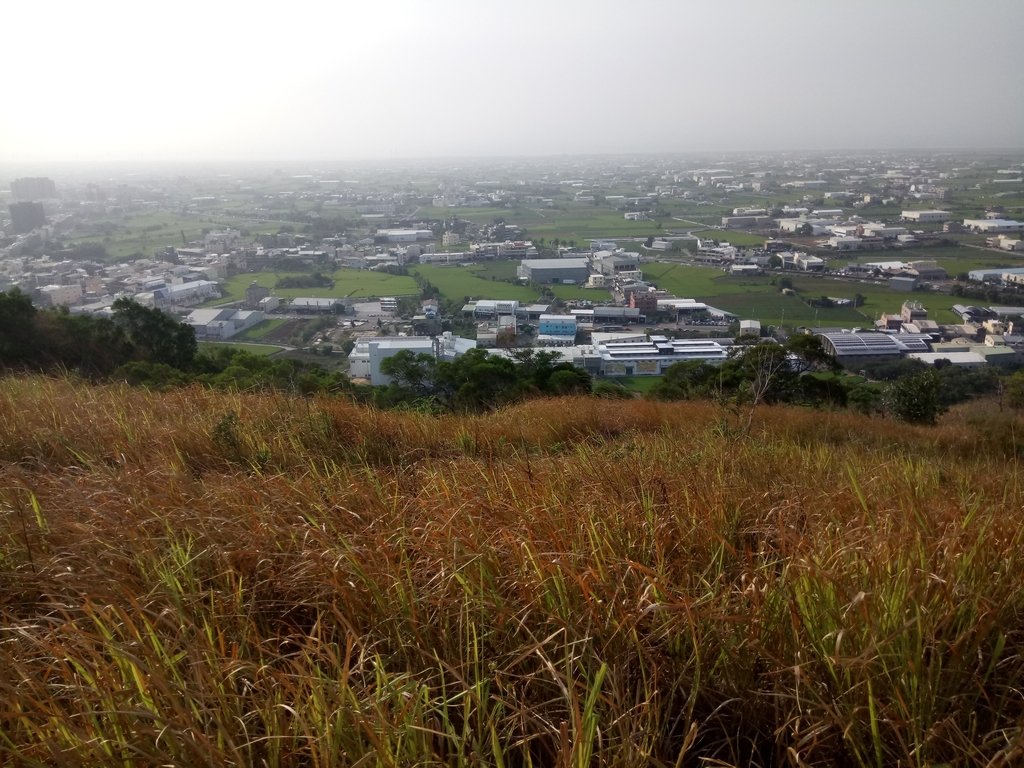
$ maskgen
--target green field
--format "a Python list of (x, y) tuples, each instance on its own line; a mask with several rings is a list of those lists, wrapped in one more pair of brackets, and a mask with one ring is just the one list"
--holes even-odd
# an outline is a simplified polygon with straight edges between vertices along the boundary
[[(911, 299), (919, 301), (930, 311), (930, 318), (940, 322), (955, 322), (957, 318), (950, 308), (961, 299), (945, 294), (895, 292), (884, 285), (793, 273), (786, 273), (801, 296), (783, 295), (772, 282), (783, 275), (732, 276), (714, 268), (657, 262), (642, 265), (644, 276), (659, 287), (681, 297), (698, 299), (745, 318), (756, 318), (767, 324), (801, 325), (868, 324), (884, 312), (897, 312), (904, 301)], [(858, 293), (866, 299), (861, 307), (814, 308), (805, 304), (800, 297), (813, 298), (821, 296), (853, 299)]]
[(272, 289), (275, 296), (287, 298), (304, 297), (327, 298), (397, 296), (419, 294), (419, 288), (411, 277), (364, 270), (341, 268), (330, 275), (335, 281), (334, 288), (297, 288), (275, 289), (278, 279), (291, 276), (299, 276), (294, 273), (272, 272), (244, 273), (230, 278), (223, 285), (225, 294), (224, 298), (213, 303), (244, 300), (246, 288), (253, 282)]
[(516, 280), (519, 261), (515, 260), (496, 260), (469, 267), (476, 275), (486, 279), (512, 281)]
[(199, 342), (200, 348), (208, 348), (210, 349), (227, 347), (252, 354), (262, 356), (268, 356), (280, 352), (283, 348), (277, 345), (246, 343), (238, 343), (231, 341), (221, 342), (203, 341)]
[(653, 281), (659, 288), (666, 290), (679, 297), (691, 298), (713, 296), (730, 290), (722, 291), (722, 279), (732, 280), (734, 285), (739, 280), (749, 281), (750, 278), (730, 278), (719, 268), (691, 266), (675, 263), (654, 262), (640, 264), (645, 280)]
[(603, 381), (610, 381), (623, 387), (630, 391), (644, 394), (650, 391), (656, 385), (662, 381), (662, 376), (643, 376), (617, 377), (610, 379), (603, 379)]
[[(526, 285), (504, 282), (514, 275), (518, 262), (492, 262), (481, 266), (449, 266), (421, 265), (410, 270), (439, 289), (444, 297), (455, 302), (463, 301), (467, 297), (474, 299), (493, 299), (516, 300), (523, 302), (535, 302), (539, 296), (537, 290)], [(595, 302), (607, 301), (611, 295), (605, 289), (590, 289), (577, 285), (551, 285), (552, 294), (563, 300), (587, 300)]]
[(68, 244), (99, 243), (105, 247), (111, 261), (123, 260), (139, 254), (150, 259), (156, 251), (168, 246), (180, 247), (191, 241), (201, 239), (205, 232), (229, 227), (253, 234), (277, 231), (286, 222), (278, 221), (258, 221), (226, 215), (182, 215), (174, 213), (157, 211), (122, 215), (105, 220), (80, 225), (75, 237), (69, 238)]
[(279, 327), (288, 321), (282, 318), (273, 318), (271, 319), (266, 319), (238, 334), (235, 338), (244, 341), (259, 341)]
[(537, 299), (537, 291), (525, 285), (516, 285), (498, 280), (481, 277), (472, 267), (452, 266), (420, 265), (409, 270), (433, 284), (448, 300), (461, 301), (465, 298), (484, 299), (517, 300), (521, 302), (531, 302)]
[(967, 246), (948, 246), (942, 247), (903, 249), (896, 251), (870, 252), (859, 254), (855, 256), (845, 256), (837, 257), (834, 262), (838, 266), (853, 263), (896, 260), (906, 261), (919, 260), (934, 260), (945, 269), (951, 278), (955, 278), (957, 274), (977, 269), (1024, 265), (1024, 256), (1017, 254)]
[(420, 208), (418, 214), (426, 218), (441, 218), (455, 216), (462, 219), (478, 223), (489, 223), (499, 218), (508, 223), (523, 227), (528, 237), (536, 241), (543, 239), (547, 244), (556, 239), (566, 243), (574, 242), (578, 246), (584, 246), (589, 239), (602, 238), (645, 237), (659, 234), (662, 227), (672, 228), (673, 224), (670, 220), (633, 222), (625, 220), (622, 213), (605, 206), (561, 202), (559, 208), (537, 208), (521, 206), (514, 208)]
[(743, 247), (752, 246), (764, 246), (765, 237), (756, 235), (749, 233), (730, 230), (719, 230), (711, 229), (691, 232), (696, 237), (713, 239), (717, 241), (723, 241), (735, 246)]
[(576, 285), (552, 285), (550, 287), (555, 296), (564, 301), (573, 300), (585, 300), (597, 303), (609, 302), (611, 295), (608, 290), (597, 288), (587, 288)]

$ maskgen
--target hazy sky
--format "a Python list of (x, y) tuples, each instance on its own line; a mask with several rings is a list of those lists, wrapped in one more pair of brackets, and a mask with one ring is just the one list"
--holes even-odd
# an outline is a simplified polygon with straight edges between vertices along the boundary
[(0, 112), (0, 161), (330, 160), (401, 157), (795, 149), (946, 148), (1016, 148), (1024, 146), (1024, 0), (705, 0), (335, 0), (331, 2), (130, 2), (6, 2), (2, 13), (4, 74)]

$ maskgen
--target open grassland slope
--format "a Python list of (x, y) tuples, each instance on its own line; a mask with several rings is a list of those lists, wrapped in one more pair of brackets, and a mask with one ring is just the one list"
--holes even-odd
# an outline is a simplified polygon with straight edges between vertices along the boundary
[(981, 408), (949, 414), (936, 429), (909, 428), (845, 413), (763, 408), (745, 435), (712, 403), (604, 402), (592, 399), (536, 401), (478, 418), (385, 413), (335, 400), (216, 393), (196, 388), (163, 393), (42, 378), (6, 378), (0, 392), (0, 763), (16, 765), (804, 765), (1015, 765), (1022, 753), (1024, 498), (1016, 439), (1024, 423)]

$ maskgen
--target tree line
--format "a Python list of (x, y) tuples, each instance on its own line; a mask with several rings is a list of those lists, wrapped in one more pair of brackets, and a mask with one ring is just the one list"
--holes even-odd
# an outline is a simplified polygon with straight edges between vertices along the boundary
[(268, 358), (227, 347), (199, 351), (193, 328), (156, 309), (145, 307), (128, 298), (117, 299), (112, 306), (112, 316), (73, 315), (66, 309), (37, 309), (27, 295), (17, 289), (0, 294), (0, 371), (72, 372), (90, 380), (123, 380), (131, 384), (159, 388), (199, 383), (214, 387), (238, 389), (273, 389), (304, 393), (349, 391), (352, 386), (345, 375), (297, 360)]
[[(192, 328), (155, 309), (123, 297), (113, 304), (111, 318), (71, 314), (65, 309), (36, 309), (27, 295), (16, 289), (0, 294), (0, 371), (73, 372), (91, 380), (122, 380), (134, 385), (161, 388), (198, 383), (217, 388), (339, 394), (384, 408), (403, 408), (434, 412), (480, 412), (533, 397), (594, 394), (600, 397), (633, 397), (632, 393), (608, 379), (594, 383), (589, 373), (560, 359), (556, 351), (511, 348), (499, 356), (478, 348), (449, 361), (404, 350), (382, 362), (380, 370), (392, 379), (385, 387), (356, 386), (342, 373), (293, 359), (265, 358), (227, 346), (200, 351)], [(998, 394), (1011, 407), (1024, 409), (1024, 372), (1002, 377), (991, 367), (971, 371), (950, 365), (931, 366), (905, 359), (864, 365), (863, 377), (845, 374), (825, 351), (818, 336), (794, 335), (784, 345), (755, 339), (739, 340), (724, 363), (680, 362), (668, 368), (646, 395), (657, 400), (712, 399), (745, 418), (748, 425), (759, 404), (786, 403), (825, 408), (852, 408), (868, 414), (885, 413), (907, 422), (930, 424), (949, 406), (976, 396)]]

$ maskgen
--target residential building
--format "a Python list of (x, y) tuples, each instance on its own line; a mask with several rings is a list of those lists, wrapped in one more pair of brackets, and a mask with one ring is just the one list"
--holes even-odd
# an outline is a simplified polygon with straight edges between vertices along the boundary
[(433, 232), (428, 229), (379, 229), (376, 233), (376, 238), (392, 243), (410, 243), (422, 240), (432, 240), (434, 236)]
[(14, 234), (23, 234), (28, 233), (46, 224), (46, 216), (42, 203), (26, 201), (11, 203), (8, 207)]
[(68, 285), (48, 285), (38, 289), (44, 305), (45, 306), (53, 307), (73, 305), (82, 299), (83, 292), (80, 284), (77, 283)]
[(261, 301), (265, 298), (269, 297), (271, 293), (270, 288), (261, 285), (254, 281), (246, 288), (245, 295), (245, 301), (244, 303), (247, 308), (253, 309), (259, 307)]
[(27, 201), (51, 199), (57, 197), (56, 185), (52, 179), (45, 177), (24, 177), (11, 180), (10, 185), (12, 196), (15, 201)]
[(220, 287), (216, 282), (205, 280), (196, 280), (166, 285), (151, 291), (146, 291), (136, 294), (134, 299), (145, 306), (162, 309), (173, 307), (191, 307), (208, 300), (222, 297)]
[(916, 301), (907, 301), (902, 304), (900, 316), (901, 323), (915, 323), (927, 319), (928, 313), (921, 303)]

